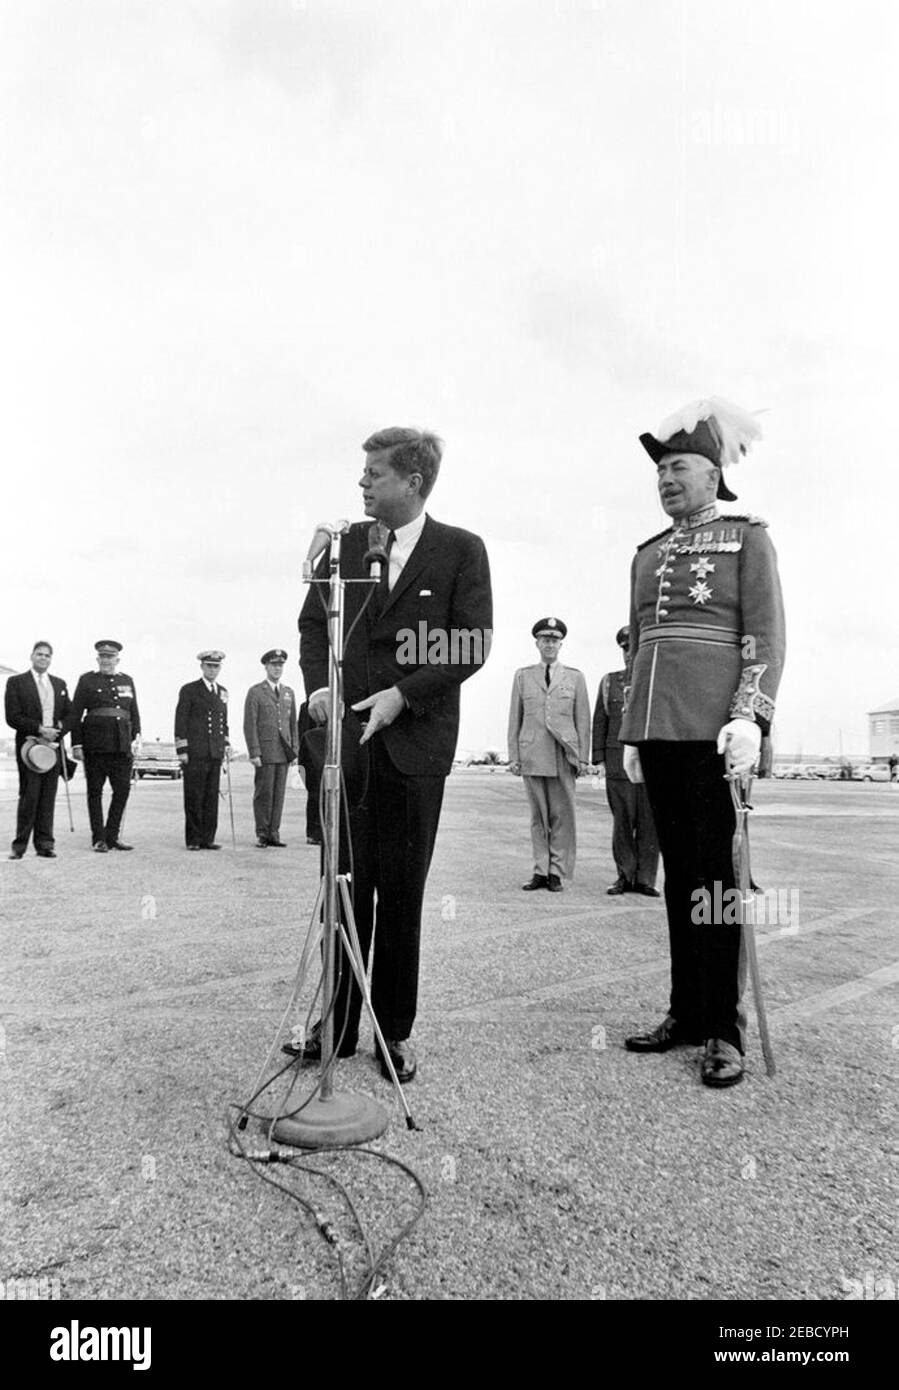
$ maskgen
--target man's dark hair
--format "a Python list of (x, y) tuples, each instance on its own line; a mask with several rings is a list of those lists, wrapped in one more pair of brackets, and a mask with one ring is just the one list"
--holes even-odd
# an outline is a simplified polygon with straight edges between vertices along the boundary
[(365, 441), (362, 447), (365, 452), (390, 450), (389, 464), (398, 473), (406, 477), (416, 473), (420, 474), (422, 480), (420, 494), (423, 499), (428, 497), (437, 478), (444, 446), (442, 440), (433, 433), (402, 427), (391, 427), (376, 432)]
[(40, 648), (46, 648), (52, 657), (53, 651), (52, 645), (48, 642), (43, 640), (38, 640), (33, 645), (31, 655), (33, 655)]

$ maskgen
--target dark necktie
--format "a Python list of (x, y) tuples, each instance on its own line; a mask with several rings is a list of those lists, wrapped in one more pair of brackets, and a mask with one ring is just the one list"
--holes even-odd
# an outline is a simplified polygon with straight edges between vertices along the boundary
[(274, 688), (274, 693), (276, 700), (280, 700), (280, 686), (276, 684)]
[(551, 678), (551, 669), (549, 665), (546, 665), (545, 670), (545, 684), (547, 688), (550, 686)]

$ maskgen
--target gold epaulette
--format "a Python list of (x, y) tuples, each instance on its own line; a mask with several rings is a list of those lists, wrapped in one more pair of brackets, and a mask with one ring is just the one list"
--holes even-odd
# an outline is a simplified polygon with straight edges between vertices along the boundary
[(751, 514), (720, 514), (715, 521), (740, 522), (760, 525), (767, 528), (769, 524), (765, 519), (759, 516)]

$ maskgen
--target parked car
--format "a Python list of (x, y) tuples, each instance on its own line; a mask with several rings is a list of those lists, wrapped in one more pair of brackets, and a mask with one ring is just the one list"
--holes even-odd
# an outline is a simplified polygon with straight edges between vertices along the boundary
[(839, 764), (829, 763), (822, 763), (820, 764), (808, 765), (806, 772), (806, 776), (813, 779), (824, 780), (837, 780), (840, 776), (840, 768)]
[(144, 744), (140, 755), (134, 759), (133, 774), (136, 778), (155, 777), (177, 780), (182, 777), (182, 767), (176, 756), (174, 743), (157, 741), (153, 743)]
[(792, 780), (801, 779), (806, 779), (809, 775), (809, 768), (807, 764), (798, 764), (783, 765), (783, 769), (780, 774), (783, 778)]
[(869, 763), (857, 766), (853, 771), (854, 780), (886, 782), (890, 781), (890, 769), (887, 763)]

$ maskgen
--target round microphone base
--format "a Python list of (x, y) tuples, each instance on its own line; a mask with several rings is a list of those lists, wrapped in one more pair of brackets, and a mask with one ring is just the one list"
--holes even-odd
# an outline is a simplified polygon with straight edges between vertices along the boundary
[(369, 1097), (355, 1093), (335, 1093), (326, 1099), (317, 1098), (294, 1115), (281, 1117), (275, 1124), (272, 1137), (280, 1144), (308, 1149), (365, 1143), (383, 1134), (389, 1123), (388, 1113), (379, 1103)]

